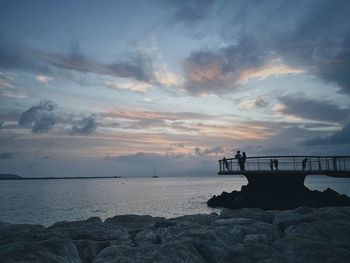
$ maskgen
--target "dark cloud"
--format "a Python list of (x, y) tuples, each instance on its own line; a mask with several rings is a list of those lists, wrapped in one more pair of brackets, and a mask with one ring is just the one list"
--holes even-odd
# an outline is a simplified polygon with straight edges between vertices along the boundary
[(257, 97), (254, 103), (255, 106), (263, 108), (267, 106), (269, 103), (270, 102), (266, 101), (266, 99), (260, 96), (258, 97)]
[(285, 96), (278, 98), (285, 106), (280, 110), (284, 113), (307, 119), (322, 121), (335, 122), (341, 122), (346, 120), (349, 116), (349, 109), (344, 109), (340, 108), (336, 105), (328, 101), (322, 100), (318, 100), (312, 99), (299, 95), (297, 96)]
[(78, 71), (84, 73), (94, 73), (104, 75), (108, 75), (116, 77), (129, 78), (133, 78), (137, 80), (149, 82), (152, 78), (152, 59), (145, 55), (140, 53), (137, 53), (129, 57), (127, 61), (122, 61), (106, 64), (98, 62), (81, 54), (78, 50), (73, 50), (69, 55), (55, 54), (53, 53), (39, 52), (36, 54), (37, 58), (46, 63), (53, 66), (65, 69), (70, 70)]
[(32, 51), (28, 49), (28, 50), (20, 46), (13, 43), (9, 43), (2, 39), (0, 39), (0, 68), (7, 70), (21, 70), (29, 72), (40, 72), (47, 73), (48, 69), (44, 66), (38, 60), (33, 57)]
[(95, 120), (95, 115), (89, 115), (91, 116), (85, 117), (76, 124), (73, 125), (71, 132), (71, 134), (76, 135), (86, 135), (90, 134), (97, 129), (98, 126)]
[(1, 119), (0, 120), (0, 129), (4, 127), (3, 126), (5, 122)]
[(185, 144), (183, 143), (174, 143), (169, 146), (171, 147), (180, 148), (184, 148), (185, 146)]
[(0, 68), (8, 70), (19, 70), (43, 74), (47, 75), (54, 74), (52, 67), (68, 70), (78, 71), (84, 73), (92, 73), (117, 77), (128, 78), (132, 78), (141, 81), (150, 82), (153, 78), (152, 59), (146, 55), (141, 53), (136, 53), (129, 56), (126, 60), (109, 63), (103, 63), (87, 57), (80, 52), (78, 48), (74, 47), (71, 50), (70, 54), (62, 54), (52, 53), (25, 47), (18, 45), (11, 45), (3, 40), (0, 43)]
[(216, 155), (221, 154), (225, 152), (225, 149), (220, 146), (214, 146), (216, 147), (201, 149), (203, 148), (197, 147), (195, 147), (194, 150), (194, 154), (199, 156), (208, 155)]
[[(199, 21), (207, 17), (212, 7), (215, 2), (214, 0), (194, 0), (188, 1), (184, 0), (174, 1), (168, 0), (170, 1), (166, 1), (166, 2), (170, 7), (172, 14), (172, 18), (177, 21), (183, 22), (187, 24), (188, 24)], [(163, 1), (159, 1), (163, 3), (165, 2)]]
[[(230, 92), (242, 83), (238, 80), (246, 70), (253, 70), (280, 58), (284, 64), (302, 69), (326, 81), (339, 85), (343, 92), (350, 93), (350, 78), (348, 73), (350, 69), (350, 11), (350, 2), (345, 0), (330, 1), (326, 0), (294, 1), (239, 1), (215, 1), (214, 6), (222, 6), (213, 13), (202, 18), (215, 24), (214, 28), (220, 28), (220, 31), (206, 32), (221, 37), (228, 46), (214, 50), (201, 50), (193, 52), (184, 62), (184, 69), (187, 81), (183, 87), (192, 95), (199, 95), (205, 93), (221, 94)], [(189, 21), (186, 17), (182, 17), (183, 21)], [(185, 8), (186, 4), (180, 3)]]
[(337, 131), (330, 135), (325, 137), (319, 137), (306, 141), (305, 144), (310, 146), (315, 145), (329, 145), (346, 144), (350, 144), (350, 123), (348, 123), (339, 131)]
[(246, 70), (256, 69), (264, 65), (267, 61), (268, 57), (260, 49), (255, 40), (251, 38), (243, 38), (236, 44), (227, 46), (217, 50), (205, 50), (193, 52), (184, 62), (184, 70), (186, 77), (186, 81), (182, 88), (184, 88), (190, 95), (215, 94), (221, 94), (230, 92), (241, 85), (242, 75)]
[(30, 128), (34, 134), (43, 133), (47, 132), (53, 127), (56, 122), (52, 113), (57, 106), (53, 101), (47, 100), (43, 100), (37, 105), (33, 106), (21, 114), (20, 118), (18, 122), (19, 126)]
[(320, 1), (312, 1), (307, 4), (301, 3), (300, 8), (305, 7), (304, 15), (294, 23), (295, 29), (288, 30), (288, 35), (279, 40), (279, 53), (285, 57), (287, 62), (293, 63), (297, 65), (304, 66), (307, 70), (325, 80), (331, 82), (338, 84), (344, 91), (350, 92), (350, 78), (348, 73), (350, 68), (350, 52), (349, 48), (350, 40), (350, 19), (349, 15), (350, 9), (350, 2), (345, 0), (331, 1), (324, 0)]
[(0, 153), (0, 160), (3, 159), (12, 159), (15, 155), (15, 153), (11, 152), (2, 152), (4, 153)]
[(33, 127), (32, 128), (32, 132), (35, 134), (46, 133), (51, 130), (51, 128), (55, 125), (56, 121), (53, 116), (43, 116), (42, 118), (35, 122)]

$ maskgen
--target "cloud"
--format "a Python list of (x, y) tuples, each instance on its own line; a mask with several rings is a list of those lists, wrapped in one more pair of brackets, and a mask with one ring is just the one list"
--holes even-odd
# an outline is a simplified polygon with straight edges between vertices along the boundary
[(251, 38), (242, 38), (237, 43), (215, 50), (205, 50), (193, 52), (183, 63), (186, 81), (182, 87), (185, 90), (191, 95), (216, 94), (222, 94), (231, 92), (239, 87), (246, 78), (247, 71), (260, 68), (270, 61), (270, 57), (266, 56), (260, 49), (255, 40)]
[[(202, 49), (193, 52), (184, 62), (184, 69), (186, 80), (184, 88), (190, 95), (213, 94), (221, 94), (233, 91), (247, 80), (254, 77), (262, 79), (271, 75), (307, 73), (314, 75), (327, 82), (334, 83), (339, 86), (344, 93), (350, 94), (350, 77), (348, 73), (350, 69), (350, 16), (350, 2), (345, 0), (333, 1), (324, 0), (316, 1), (268, 1), (263, 2), (255, 1), (236, 1), (216, 1), (208, 6), (211, 13), (201, 12), (200, 22), (197, 26), (207, 27), (205, 35), (213, 35), (219, 37), (225, 46), (213, 49)], [(192, 21), (184, 16), (178, 16), (178, 21), (183, 22)], [(187, 5), (180, 1), (180, 6), (186, 10)], [(273, 65), (276, 60), (282, 64)], [(194, 22), (198, 20), (194, 14)], [(207, 24), (213, 26), (208, 28)]]
[(57, 106), (57, 104), (52, 101), (48, 100), (43, 100), (37, 105), (33, 106), (27, 110), (22, 113), (18, 122), (19, 126), (30, 128), (34, 134), (49, 132), (56, 122), (52, 113)]
[(340, 131), (337, 131), (330, 135), (325, 137), (319, 137), (312, 139), (306, 141), (305, 144), (310, 146), (317, 145), (331, 145), (346, 144), (350, 144), (350, 123), (346, 123)]
[[(191, 24), (202, 20), (206, 18), (210, 12), (211, 8), (215, 1), (213, 0), (194, 0), (188, 1), (184, 0), (174, 1), (169, 0), (165, 2), (170, 8), (172, 15), (173, 20), (182, 22), (187, 24)], [(164, 4), (164, 0), (159, 2)]]
[(72, 127), (71, 134), (74, 135), (88, 135), (95, 131), (96, 130), (98, 126), (95, 120), (95, 115), (89, 115), (91, 116), (85, 117), (78, 122), (78, 123), (73, 125)]
[(206, 148), (204, 149), (199, 147), (195, 147), (194, 150), (194, 154), (199, 156), (208, 155), (216, 155), (220, 154), (225, 153), (225, 149), (220, 146), (216, 146), (211, 148)]
[(3, 39), (0, 43), (0, 68), (8, 70), (20, 70), (40, 74), (35, 78), (40, 82), (46, 83), (53, 78), (49, 76), (53, 74), (52, 67), (84, 73), (93, 73), (101, 75), (107, 75), (115, 77), (130, 78), (140, 81), (150, 82), (153, 77), (153, 72), (152, 59), (146, 54), (138, 52), (129, 56), (126, 60), (117, 61), (109, 63), (104, 63), (97, 61), (82, 54), (77, 47), (73, 47), (69, 54), (61, 54), (39, 50), (18, 45), (7, 43)]
[(13, 75), (4, 73), (2, 72), (0, 72), (0, 86), (1, 88), (10, 89), (14, 88), (15, 84), (14, 82), (14, 78)]
[(0, 160), (3, 159), (12, 159), (15, 155), (15, 153), (11, 152), (2, 152), (4, 153), (0, 153)]
[(113, 110), (115, 111), (106, 112), (99, 114), (103, 117), (106, 117), (126, 119), (137, 120), (170, 120), (174, 121), (179, 120), (202, 119), (211, 119), (215, 117), (211, 115), (201, 113), (193, 112), (169, 112), (155, 111), (137, 110), (119, 109)]
[(3, 128), (4, 122), (5, 124), (4, 120), (0, 119), (0, 129)]
[(349, 109), (344, 109), (340, 108), (336, 105), (328, 101), (324, 100), (319, 100), (311, 99), (302, 94), (301, 95), (287, 96), (282, 96), (278, 99), (283, 103), (279, 109), (282, 113), (291, 115), (305, 119), (309, 119), (314, 120), (332, 122), (341, 122), (346, 120), (349, 116)]
[(36, 53), (34, 58), (37, 58), (43, 62), (56, 67), (65, 69), (72, 70), (84, 73), (92, 73), (117, 77), (128, 78), (133, 78), (140, 81), (149, 81), (152, 77), (152, 59), (147, 56), (147, 55), (140, 53), (133, 54), (128, 60), (124, 61), (119, 61), (111, 63), (101, 63), (94, 60), (85, 56), (75, 49), (73, 49), (69, 55), (65, 55), (45, 52), (41, 51)]
[(120, 82), (106, 81), (105, 83), (105, 87), (112, 89), (124, 90), (128, 90), (136, 92), (143, 93), (147, 91), (152, 85), (148, 83), (137, 81)]
[(38, 82), (46, 84), (53, 80), (54, 80), (54, 78), (50, 76), (42, 75), (38, 75), (35, 77)]
[(0, 72), (0, 96), (4, 97), (8, 97), (12, 98), (21, 99), (26, 98), (26, 94), (19, 90), (18, 85), (15, 80), (15, 75), (10, 73), (8, 73)]
[(264, 97), (260, 96), (259, 96), (255, 99), (249, 100), (245, 100), (240, 103), (239, 106), (240, 109), (250, 109), (254, 107), (265, 108), (269, 103)]
[(43, 117), (39, 119), (39, 120), (35, 122), (33, 127), (32, 128), (32, 133), (35, 134), (45, 133), (49, 132), (54, 125), (55, 125), (56, 121), (53, 116), (43, 116)]

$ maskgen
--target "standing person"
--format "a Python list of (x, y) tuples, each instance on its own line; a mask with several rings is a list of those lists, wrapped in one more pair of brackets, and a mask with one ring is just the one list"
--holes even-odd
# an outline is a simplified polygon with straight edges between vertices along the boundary
[(228, 172), (229, 171), (230, 171), (227, 159), (224, 157), (223, 158), (223, 162)]
[(245, 170), (245, 165), (247, 157), (245, 151), (244, 153), (243, 151), (242, 156), (243, 170)]
[(239, 160), (238, 161), (238, 165), (239, 163), (240, 170), (244, 170), (243, 159), (241, 154), (239, 150), (238, 150), (235, 156), (235, 159)]
[(277, 159), (275, 158), (273, 161), (274, 165), (276, 169), (277, 171), (278, 169), (278, 167), (279, 163)]
[(270, 161), (270, 168), (272, 172), (273, 170), (273, 168), (274, 162), (271, 158)]
[(304, 158), (302, 161), (302, 170), (304, 171), (306, 168), (307, 158)]

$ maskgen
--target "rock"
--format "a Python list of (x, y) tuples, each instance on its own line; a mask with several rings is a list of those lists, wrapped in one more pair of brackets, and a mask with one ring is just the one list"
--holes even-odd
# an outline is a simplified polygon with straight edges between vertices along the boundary
[(132, 232), (138, 232), (146, 229), (149, 228), (155, 227), (156, 225), (160, 225), (165, 222), (166, 222), (165, 218), (159, 217), (154, 217), (147, 215), (119, 215), (105, 220), (104, 224), (108, 226), (119, 226), (125, 228), (127, 231)]
[(229, 209), (225, 208), (221, 211), (220, 216), (220, 218), (247, 218), (254, 219), (259, 221), (263, 221), (267, 223), (272, 223), (274, 216), (272, 212), (264, 211), (260, 209), (256, 208), (251, 208), (233, 209)]
[(155, 232), (157, 236), (157, 242), (159, 243), (163, 243), (170, 242), (175, 239), (174, 238), (168, 229), (164, 227), (157, 228)]
[(86, 220), (70, 222), (59, 222), (55, 224), (48, 228), (48, 230), (63, 238), (70, 238), (74, 240), (81, 240), (104, 241), (108, 241), (112, 240), (115, 242), (125, 243), (132, 242), (129, 233), (123, 228), (117, 225), (104, 224), (100, 218), (96, 217), (93, 217)]
[(126, 246), (111, 246), (105, 249), (98, 255), (94, 261), (94, 263), (106, 263), (104, 262), (113, 263), (145, 263), (149, 262), (166, 263), (177, 262), (175, 263), (184, 262), (205, 263), (206, 261), (204, 259), (193, 246), (190, 242), (177, 242), (167, 243), (163, 245), (156, 245), (136, 247)]
[(213, 207), (222, 207), (234, 209), (247, 208), (259, 208), (265, 210), (288, 210), (295, 209), (301, 206), (313, 207), (317, 208), (331, 206), (350, 206), (350, 197), (338, 193), (328, 188), (324, 192), (316, 191), (317, 190), (312, 191), (305, 187), (293, 188), (296, 192), (290, 191), (277, 191), (264, 192), (254, 191), (253, 186), (248, 184), (247, 186), (242, 186), (241, 191), (234, 191), (230, 193), (224, 192), (218, 196), (214, 196), (207, 201), (208, 206)]
[[(36, 225), (14, 225), (6, 223), (0, 223), (0, 262), (82, 262), (86, 263), (133, 262), (200, 262), (257, 262), (261, 263), (296, 262), (349, 262), (350, 254), (350, 207), (335, 207), (313, 208), (301, 207), (295, 210), (279, 211), (264, 211), (260, 209), (247, 209), (232, 210), (224, 209), (220, 214), (184, 216), (172, 219), (156, 218), (149, 216), (116, 216), (109, 222), (104, 223), (98, 218), (92, 218), (83, 221), (69, 222), (59, 222), (48, 228)], [(131, 230), (130, 235), (125, 229)], [(126, 238), (121, 238), (126, 233)]]
[(293, 263), (306, 262), (332, 262), (336, 263), (343, 262), (349, 262), (350, 254), (349, 249), (343, 247), (338, 245), (333, 244), (332, 240), (326, 239), (321, 239), (313, 237), (305, 238), (294, 236), (287, 235), (283, 238), (274, 242), (272, 245), (278, 252), (278, 254), (274, 256), (280, 258), (281, 262), (289, 262)]
[(275, 212), (275, 216), (273, 221), (273, 225), (274, 224), (278, 225), (281, 230), (283, 231), (291, 225), (295, 225), (303, 223), (322, 221), (335, 221), (339, 220), (350, 221), (350, 214), (348, 214), (349, 209), (345, 207), (327, 207), (316, 209), (309, 208), (303, 207), (293, 210), (283, 211), (279, 211)]
[(64, 262), (81, 263), (78, 253), (74, 245), (71, 240), (65, 240), (58, 238), (51, 238), (46, 240), (36, 241), (25, 241), (15, 242), (4, 244), (0, 246), (0, 256), (1, 262), (5, 263), (24, 262), (33, 262), (38, 263), (42, 262), (44, 263), (48, 262), (59, 263)]
[(212, 213), (208, 215), (194, 214), (196, 215), (188, 215), (177, 217), (178, 218), (169, 219), (169, 223), (170, 222), (174, 224), (178, 224), (182, 222), (190, 223), (192, 224), (207, 225), (219, 217), (218, 214), (214, 213)]
[[(241, 245), (234, 246), (228, 250), (227, 254), (225, 256), (220, 262), (225, 263), (237, 262), (240, 263), (245, 263), (266, 262), (263, 260), (270, 260), (272, 259), (272, 255), (275, 253), (275, 249), (270, 246), (263, 244), (258, 244), (244, 245), (245, 244)], [(277, 263), (284, 262), (279, 259), (275, 258), (276, 261), (270, 261), (273, 262), (279, 262)]]
[(83, 263), (89, 263), (93, 261), (93, 260), (100, 251), (109, 246), (110, 246), (111, 242), (107, 241), (101, 241), (81, 240), (75, 240), (77, 241), (73, 241), (74, 245), (75, 245), (78, 252), (80, 258)]
[(149, 229), (146, 229), (136, 234), (135, 239), (136, 244), (140, 246), (143, 245), (147, 245), (159, 243), (158, 242), (157, 234), (153, 231)]

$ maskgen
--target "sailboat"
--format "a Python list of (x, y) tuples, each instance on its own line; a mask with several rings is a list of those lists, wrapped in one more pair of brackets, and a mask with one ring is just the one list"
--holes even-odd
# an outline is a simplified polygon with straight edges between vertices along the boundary
[(157, 168), (153, 168), (153, 173), (152, 178), (159, 178), (159, 176), (157, 174)]

